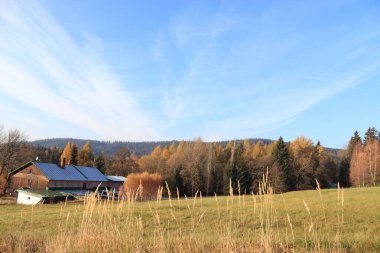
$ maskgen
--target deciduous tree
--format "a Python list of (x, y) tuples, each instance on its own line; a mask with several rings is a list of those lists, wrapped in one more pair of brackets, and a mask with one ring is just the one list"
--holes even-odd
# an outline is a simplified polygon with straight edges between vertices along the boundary
[(94, 166), (94, 154), (92, 150), (90, 142), (87, 142), (79, 153), (78, 162), (79, 165), (91, 167)]
[(17, 156), (17, 154), (25, 143), (27, 139), (27, 136), (19, 130), (15, 129), (5, 132), (4, 128), (0, 126), (0, 177), (3, 177), (5, 180), (5, 184), (2, 188), (4, 194), (7, 189), (9, 182), (10, 178), (8, 176), (10, 172), (14, 169), (16, 165), (15, 163)]

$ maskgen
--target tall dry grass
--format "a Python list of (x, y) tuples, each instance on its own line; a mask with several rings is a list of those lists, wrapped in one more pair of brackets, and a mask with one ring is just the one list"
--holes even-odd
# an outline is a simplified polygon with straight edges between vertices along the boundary
[[(343, 189), (339, 188), (337, 192), (337, 201), (336, 205), (338, 209), (335, 226), (336, 230), (334, 239), (326, 238), (317, 228), (321, 226), (330, 226), (332, 222), (325, 220), (326, 224), (317, 224), (313, 217), (313, 211), (307, 202), (303, 200), (304, 210), (307, 218), (304, 223), (304, 231), (302, 243), (297, 239), (294, 232), (291, 214), (286, 210), (286, 216), (281, 216), (275, 207), (273, 190), (268, 181), (267, 173), (260, 184), (259, 195), (234, 195), (231, 184), (228, 198), (215, 196), (213, 200), (203, 198), (201, 192), (197, 192), (194, 198), (179, 198), (173, 199), (169, 187), (164, 188), (160, 187), (156, 193), (156, 201), (138, 202), (138, 191), (126, 191), (124, 200), (115, 200), (113, 193), (109, 193), (109, 198), (103, 201), (97, 193), (86, 196), (82, 205), (75, 208), (73, 212), (64, 213), (65, 205), (61, 206), (60, 222), (56, 232), (43, 240), (33, 240), (29, 238), (13, 238), (10, 246), (2, 245), (0, 251), (19, 252), (342, 252), (343, 216), (344, 205)], [(324, 202), (322, 192), (318, 186), (320, 205), (324, 208)], [(162, 200), (165, 190), (168, 200)], [(216, 208), (210, 208), (210, 201)]]

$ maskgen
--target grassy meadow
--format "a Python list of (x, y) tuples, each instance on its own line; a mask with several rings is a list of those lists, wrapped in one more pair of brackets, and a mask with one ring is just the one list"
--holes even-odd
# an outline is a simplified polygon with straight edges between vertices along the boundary
[(132, 195), (127, 201), (100, 201), (94, 196), (90, 196), (82, 203), (65, 203), (53, 205), (28, 206), (16, 205), (0, 205), (0, 252), (375, 252), (380, 251), (380, 187), (292, 192), (280, 195), (271, 194), (270, 189), (263, 188), (263, 193), (259, 195), (239, 195), (220, 197), (207, 197), (162, 199), (160, 193), (156, 201), (137, 202)]

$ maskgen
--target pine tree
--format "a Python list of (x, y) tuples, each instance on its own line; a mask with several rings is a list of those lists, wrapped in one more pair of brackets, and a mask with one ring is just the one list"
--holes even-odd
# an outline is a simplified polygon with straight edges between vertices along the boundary
[(282, 193), (288, 191), (289, 187), (286, 184), (286, 180), (285, 182), (286, 176), (286, 175), (283, 170), (279, 164), (280, 163), (273, 163), (271, 167), (269, 169), (269, 181), (273, 189), (274, 193)]
[(338, 181), (341, 187), (350, 187), (350, 174), (349, 176), (350, 168), (350, 160), (346, 154), (342, 159), (339, 165), (339, 176)]
[(243, 144), (239, 144), (236, 150), (235, 155), (235, 164), (237, 172), (237, 176), (238, 186), (240, 185), (240, 193), (248, 193), (251, 191), (252, 181), (252, 176), (247, 164), (247, 157), (248, 159), (250, 152), (251, 154), (251, 148), (250, 144), (248, 140), (246, 140)]
[(317, 150), (319, 155), (322, 156), (323, 156), (325, 151), (323, 146), (321, 145), (320, 141), (318, 141), (316, 147)]
[(54, 163), (59, 165), (61, 155), (62, 151), (59, 147), (55, 146), (49, 149), (49, 151), (48, 162), (50, 163)]
[(240, 185), (240, 193), (242, 194), (246, 194), (250, 193), (251, 188), (252, 184), (252, 177), (250, 172), (246, 165), (239, 167), (237, 167), (237, 176), (238, 182)]
[(375, 140), (378, 140), (379, 133), (378, 132), (374, 127), (370, 127), (365, 134), (364, 143), (366, 144)]
[(105, 173), (105, 163), (106, 165), (105, 156), (104, 158), (103, 154), (100, 154), (95, 160), (95, 167), (100, 171), (103, 173)]
[(277, 185), (277, 192), (285, 192), (289, 190), (293, 190), (295, 187), (295, 183), (292, 174), (290, 162), (290, 156), (289, 151), (282, 137), (280, 137), (273, 149), (272, 153), (272, 157), (274, 164), (272, 167), (274, 171), (271, 173), (274, 178), (273, 180)]
[(351, 159), (352, 153), (357, 143), (362, 143), (362, 140), (357, 130), (356, 132), (355, 130), (353, 138), (352, 136), (348, 145), (348, 155)]
[(78, 164), (78, 146), (75, 144), (74, 143), (71, 147), (71, 157), (70, 161), (71, 163), (69, 164), (76, 165)]
[[(181, 174), (182, 168), (181, 166), (175, 168), (173, 178), (173, 183), (178, 191), (179, 195), (182, 196), (186, 193), (186, 187), (184, 186), (184, 182), (183, 178)], [(179, 197), (178, 195), (177, 197)]]

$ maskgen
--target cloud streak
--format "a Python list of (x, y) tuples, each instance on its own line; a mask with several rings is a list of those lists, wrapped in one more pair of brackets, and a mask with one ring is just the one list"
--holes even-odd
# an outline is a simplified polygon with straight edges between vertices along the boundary
[[(0, 6), (0, 36), (5, 39), (0, 40), (0, 92), (44, 113), (88, 130), (88, 136), (96, 136), (103, 139), (125, 139), (132, 140), (157, 139), (158, 135), (152, 124), (151, 120), (145, 112), (139, 111), (138, 99), (120, 83), (117, 76), (97, 53), (91, 49), (91, 44), (79, 44), (47, 10), (44, 6), (40, 6), (33, 2), (1, 1)], [(68, 130), (65, 134), (76, 136)]]
[[(380, 36), (376, 28), (365, 23), (355, 27), (340, 21), (330, 24), (316, 26), (309, 30), (304, 24), (312, 21), (304, 12), (314, 7), (299, 6), (293, 9), (288, 6), (278, 5), (267, 9), (264, 13), (235, 14), (228, 9), (220, 8), (217, 13), (203, 13), (197, 9), (186, 10), (171, 21), (160, 35), (160, 48), (175, 44), (177, 49), (171, 52), (187, 60), (180, 69), (178, 78), (172, 82), (172, 86), (161, 102), (163, 109), (173, 126), (182, 127), (192, 121), (196, 122), (186, 137), (201, 136), (208, 140), (255, 137), (282, 127), (292, 122), (305, 112), (325, 100), (365, 82), (380, 70), (379, 62), (374, 56), (374, 46), (370, 44)], [(332, 9), (340, 7), (333, 5), (317, 8), (312, 19), (318, 19), (326, 11), (325, 7)], [(225, 27), (215, 31), (209, 27)], [(165, 66), (172, 66), (176, 63), (166, 62)], [(366, 50), (365, 45), (372, 48)], [(370, 18), (365, 21), (371, 23)]]
[[(66, 136), (88, 138), (135, 140), (186, 139), (201, 136), (208, 140), (255, 137), (272, 132), (275, 139), (279, 134), (275, 132), (299, 119), (309, 110), (329, 98), (367, 82), (380, 71), (379, 25), (380, 21), (375, 10), (371, 15), (365, 7), (350, 19), (338, 15), (352, 3), (297, 3), (296, 7), (290, 3), (282, 4), (239, 4), (223, 2), (219, 5), (210, 6), (206, 3), (185, 3), (173, 11), (170, 17), (161, 17), (159, 22), (142, 26), (147, 29), (141, 33), (138, 24), (133, 35), (118, 34), (108, 37), (109, 33), (95, 34), (83, 32), (79, 35), (65, 26), (64, 19), (59, 20), (40, 2), (0, 1), (0, 97), (7, 97), (19, 109), (9, 110), (10, 106), (0, 100), (0, 110), (7, 120), (12, 119), (12, 112), (17, 111), (19, 119), (13, 120), (16, 127), (23, 118), (36, 128), (43, 128), (38, 135), (42, 137)], [(51, 126), (60, 130), (48, 132), (50, 136), (42, 135)], [(134, 26), (143, 20), (130, 19)], [(126, 23), (130, 33), (131, 23)], [(112, 64), (106, 60), (115, 60)]]

